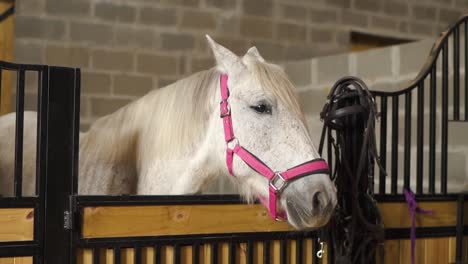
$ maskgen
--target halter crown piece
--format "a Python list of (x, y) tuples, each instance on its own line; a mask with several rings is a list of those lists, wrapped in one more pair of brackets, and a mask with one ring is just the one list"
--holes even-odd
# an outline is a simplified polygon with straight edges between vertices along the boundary
[(317, 159), (311, 160), (282, 172), (274, 172), (257, 157), (241, 146), (237, 138), (235, 138), (233, 128), (231, 116), (231, 111), (228, 100), (229, 98), (229, 91), (227, 83), (229, 77), (223, 73), (220, 78), (221, 97), (220, 108), (220, 116), (223, 121), (224, 131), (226, 146), (226, 162), (229, 173), (234, 176), (232, 167), (234, 154), (235, 154), (254, 170), (269, 180), (269, 196), (268, 200), (260, 196), (259, 199), (265, 207), (269, 208), (270, 216), (277, 221), (287, 219), (286, 213), (277, 211), (277, 201), (280, 195), (290, 182), (297, 179), (315, 174), (329, 174), (328, 164), (322, 159)]

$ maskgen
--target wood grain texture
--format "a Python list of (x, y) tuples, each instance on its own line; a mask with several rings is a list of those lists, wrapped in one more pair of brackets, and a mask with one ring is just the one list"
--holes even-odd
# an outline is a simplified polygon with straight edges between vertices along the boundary
[(270, 219), (268, 212), (263, 206), (259, 205), (185, 205), (183, 206), (143, 206), (121, 207), (116, 206), (104, 207), (90, 207), (84, 208), (84, 212), (82, 233), (84, 238), (109, 237), (134, 236), (152, 236), (194, 234), (230, 233), (241, 232), (255, 232), (288, 231), (293, 230), (286, 222), (276, 222)]
[(0, 241), (22, 241), (33, 240), (34, 209), (30, 208), (15, 208), (11, 209), (9, 208), (7, 209), (0, 209)]
[[(456, 225), (457, 207), (456, 201), (452, 202), (419, 202), (418, 204), (422, 209), (435, 210), (435, 214), (428, 214), (424, 215), (416, 214), (416, 227), (433, 227), (454, 226)], [(378, 205), (386, 228), (411, 227), (411, 218), (406, 203), (379, 203)]]
[(0, 264), (32, 264), (33, 262), (32, 257), (17, 257), (13, 258), (0, 258)]
[[(13, 62), (14, 33), (14, 15), (13, 15), (0, 23), (0, 60)], [(11, 111), (11, 102), (13, 73), (9, 71), (3, 71), (0, 95), (0, 115), (7, 113)], [(13, 1), (0, 1), (0, 13), (2, 13), (13, 5)]]

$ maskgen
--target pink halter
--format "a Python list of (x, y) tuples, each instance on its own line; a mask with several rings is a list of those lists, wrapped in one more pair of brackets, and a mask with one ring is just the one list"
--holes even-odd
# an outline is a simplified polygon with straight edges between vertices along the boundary
[(259, 197), (260, 201), (269, 209), (270, 214), (273, 219), (278, 220), (287, 219), (287, 215), (283, 212), (277, 212), (277, 201), (281, 193), (290, 181), (296, 180), (302, 177), (320, 173), (329, 173), (329, 169), (327, 163), (322, 159), (315, 159), (289, 169), (283, 172), (274, 172), (258, 158), (241, 146), (234, 135), (231, 116), (231, 112), (228, 100), (229, 96), (229, 89), (227, 84), (228, 76), (223, 74), (220, 79), (221, 95), (222, 99), (220, 103), (220, 116), (223, 120), (224, 130), (226, 145), (226, 161), (228, 170), (231, 175), (235, 176), (232, 171), (233, 157), (235, 154), (254, 170), (265, 177), (269, 180), (269, 197), (268, 201), (263, 197)]

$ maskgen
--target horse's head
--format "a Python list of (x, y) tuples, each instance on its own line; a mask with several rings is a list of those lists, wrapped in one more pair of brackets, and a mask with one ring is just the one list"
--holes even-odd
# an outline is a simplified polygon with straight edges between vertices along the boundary
[[(237, 144), (248, 150), (243, 157), (240, 149), (233, 154), (232, 171), (235, 176), (233, 180), (238, 184), (240, 192), (249, 200), (259, 196), (271, 199), (268, 176), (272, 178), (271, 172), (283, 172), (311, 160), (321, 158), (313, 144), (307, 129), (304, 116), (300, 108), (293, 86), (282, 69), (276, 65), (266, 63), (255, 47), (250, 48), (243, 57), (239, 57), (224, 47), (216, 43), (208, 37), (209, 42), (215, 56), (218, 70), (225, 75), (226, 85), (229, 91), (228, 106), (222, 104), (222, 115), (228, 114), (232, 120), (233, 140), (227, 134), (228, 144), (221, 140), (229, 127), (223, 126), (223, 122), (229, 122), (227, 118), (219, 119), (216, 130), (218, 141), (216, 151), (224, 164), (229, 163), (226, 159), (226, 148), (234, 149)], [(327, 223), (336, 205), (336, 189), (328, 176), (321, 167), (308, 176), (298, 175), (284, 186), (280, 175), (273, 176), (275, 187), (283, 187), (281, 191), (277, 193), (277, 203), (278, 211), (284, 211), (290, 224), (299, 229), (319, 227)], [(261, 174), (255, 164), (271, 168), (270, 172), (266, 170)], [(251, 159), (251, 164), (246, 164), (245, 159)], [(223, 86), (221, 79), (219, 86)], [(214, 114), (219, 115), (219, 111)]]

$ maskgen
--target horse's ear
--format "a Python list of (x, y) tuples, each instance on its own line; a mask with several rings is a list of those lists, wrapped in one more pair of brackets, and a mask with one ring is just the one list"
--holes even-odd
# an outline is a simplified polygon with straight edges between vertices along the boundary
[(250, 58), (248, 57), (253, 58), (261, 62), (265, 62), (265, 60), (260, 54), (258, 50), (255, 46), (252, 46), (245, 54), (243, 59)]
[(240, 58), (235, 54), (228, 49), (221, 45), (217, 43), (207, 34), (206, 37), (215, 57), (217, 64), (218, 69), (223, 73), (234, 74), (238, 71), (244, 68), (245, 66)]

